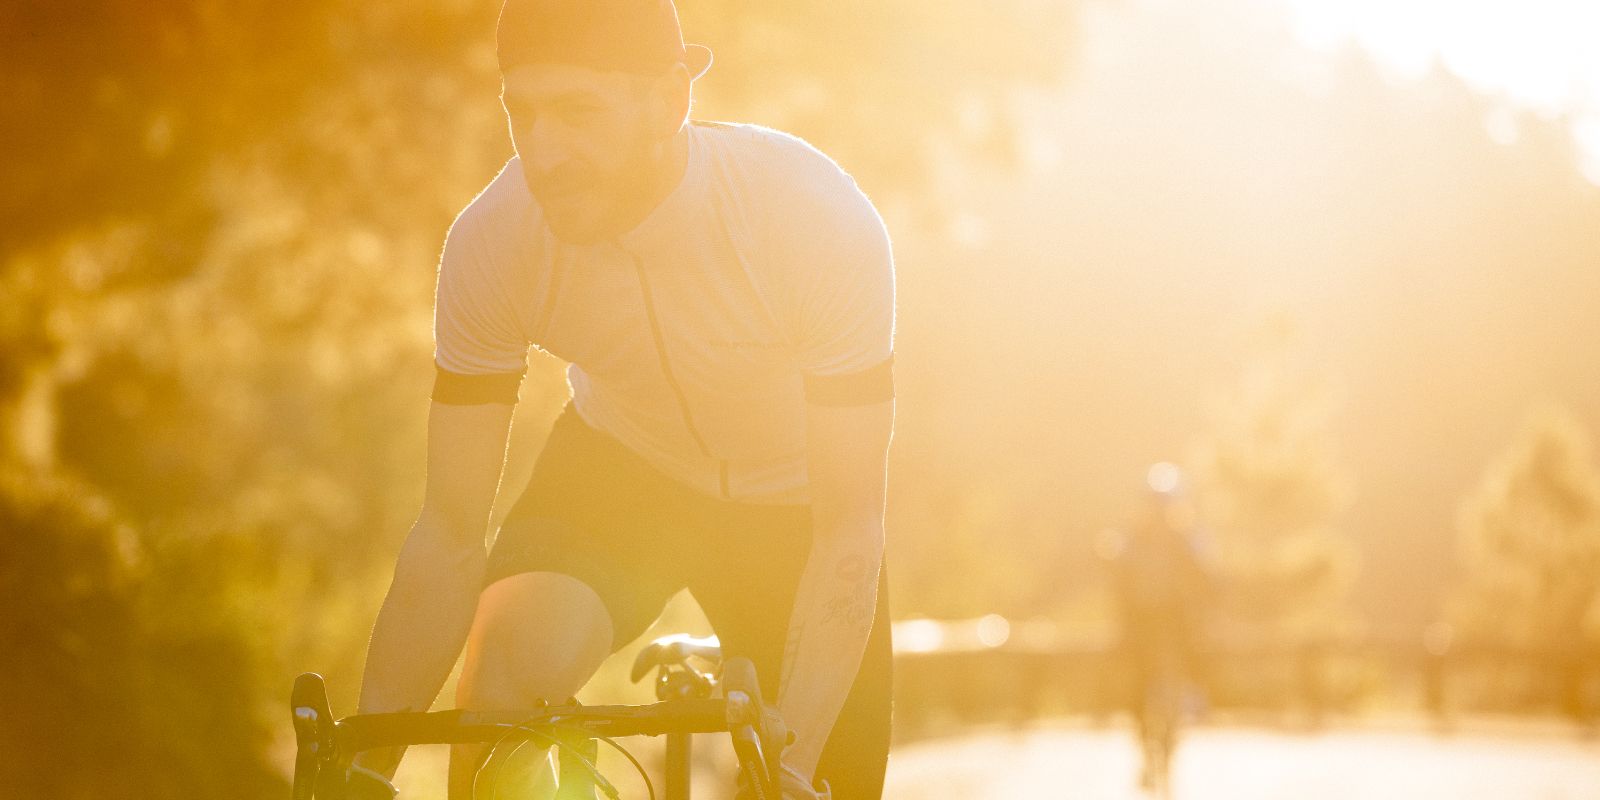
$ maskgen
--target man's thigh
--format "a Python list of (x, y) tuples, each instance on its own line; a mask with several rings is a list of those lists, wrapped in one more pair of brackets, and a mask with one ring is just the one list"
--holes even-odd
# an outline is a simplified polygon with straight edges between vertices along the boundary
[(576, 694), (613, 649), (613, 624), (601, 599), (585, 583), (567, 575), (549, 572), (525, 572), (496, 581), (482, 591), (465, 650), (465, 662), (457, 689), (458, 707), (483, 709), (527, 708), (542, 700), (556, 703)]
[(686, 584), (674, 558), (669, 529), (682, 501), (681, 490), (612, 438), (587, 426), (570, 406), (556, 422), (527, 485), (503, 523), (489, 555), (485, 587), (515, 575), (538, 572), (557, 573), (575, 578), (594, 590), (608, 610), (614, 629), (614, 647), (619, 647), (638, 637), (658, 615), (667, 599)]
[[(503, 528), (490, 553), (481, 604), (498, 589), (532, 574), (551, 573), (576, 580), (594, 592), (609, 617), (613, 634), (609, 653), (637, 638), (657, 618), (667, 599), (684, 585), (681, 578), (661, 570), (648, 555), (615, 540), (615, 532), (588, 530), (558, 518), (525, 517), (512, 529)], [(550, 610), (530, 610), (526, 613), (549, 614)]]

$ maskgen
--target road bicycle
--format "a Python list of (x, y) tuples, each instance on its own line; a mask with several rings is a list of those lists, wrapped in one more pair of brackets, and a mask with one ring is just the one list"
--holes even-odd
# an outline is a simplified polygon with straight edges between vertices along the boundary
[(666, 736), (667, 748), (662, 800), (688, 800), (692, 734), (729, 733), (747, 793), (755, 800), (779, 800), (780, 756), (793, 737), (773, 708), (764, 704), (753, 663), (745, 658), (722, 659), (717, 639), (674, 636), (653, 641), (636, 659), (631, 674), (636, 683), (654, 672), (658, 703), (635, 705), (546, 704), (520, 711), (484, 711), (460, 710), (352, 715), (337, 719), (331, 714), (324, 679), (314, 672), (298, 676), (291, 694), (291, 709), (297, 746), (293, 783), (293, 800), (346, 800), (344, 782), (354, 756), (364, 750), (408, 745), (476, 742), (494, 744), (483, 769), (493, 769), (499, 753), (501, 763), (525, 745), (555, 749), (558, 758), (556, 800), (594, 800), (597, 791), (612, 800), (619, 800), (620, 793), (595, 764), (601, 742), (621, 752), (644, 780), (650, 800), (658, 798), (647, 770), (617, 739), (632, 736)]
[(1179, 731), (1183, 721), (1186, 686), (1180, 650), (1169, 643), (1164, 643), (1147, 652), (1142, 684), (1137, 701), (1140, 705), (1137, 722), (1142, 757), (1140, 786), (1160, 798), (1169, 798), (1172, 757), (1178, 743)]

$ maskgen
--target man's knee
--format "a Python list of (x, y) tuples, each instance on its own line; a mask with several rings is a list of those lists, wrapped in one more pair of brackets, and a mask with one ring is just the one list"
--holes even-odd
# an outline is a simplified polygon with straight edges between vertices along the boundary
[(498, 580), (482, 591), (466, 649), (466, 659), (458, 689), (457, 706), (483, 708), (529, 706), (541, 700), (559, 702), (578, 691), (612, 650), (613, 629), (609, 613), (595, 591), (577, 578), (557, 573), (533, 571)]

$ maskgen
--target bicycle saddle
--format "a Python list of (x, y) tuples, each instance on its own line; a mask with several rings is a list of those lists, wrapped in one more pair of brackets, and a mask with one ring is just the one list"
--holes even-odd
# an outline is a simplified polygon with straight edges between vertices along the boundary
[(698, 638), (682, 634), (675, 634), (656, 639), (644, 648), (635, 659), (631, 673), (632, 682), (639, 682), (656, 668), (667, 666), (684, 666), (690, 657), (698, 657), (714, 663), (720, 662), (722, 656), (719, 639), (714, 636)]

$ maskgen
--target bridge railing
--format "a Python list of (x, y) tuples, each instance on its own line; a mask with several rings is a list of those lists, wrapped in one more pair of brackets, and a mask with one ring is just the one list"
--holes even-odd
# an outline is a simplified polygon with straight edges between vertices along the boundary
[[(1195, 712), (1258, 715), (1315, 726), (1331, 715), (1359, 714), (1376, 709), (1424, 714), (1445, 729), (1461, 714), (1493, 713), (1561, 714), (1586, 725), (1600, 724), (1600, 649), (1579, 642), (1564, 648), (1525, 648), (1506, 643), (1460, 640), (1435, 625), (1423, 636), (1330, 637), (1292, 642), (1242, 636), (1202, 638), (1194, 663)], [(1017, 722), (1048, 717), (1085, 715), (1102, 722), (1123, 711), (1132, 692), (1130, 656), (1113, 629), (1071, 630), (1044, 620), (1015, 621), (994, 614), (964, 620), (903, 620), (895, 623), (897, 734), (914, 738), (977, 722)]]

